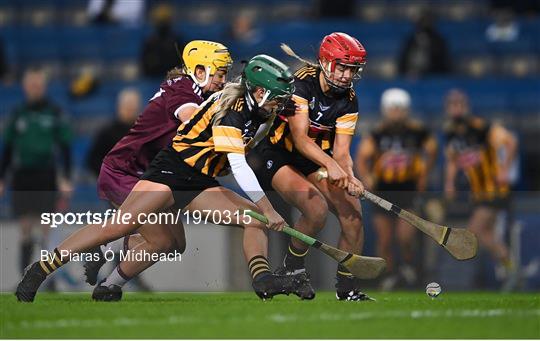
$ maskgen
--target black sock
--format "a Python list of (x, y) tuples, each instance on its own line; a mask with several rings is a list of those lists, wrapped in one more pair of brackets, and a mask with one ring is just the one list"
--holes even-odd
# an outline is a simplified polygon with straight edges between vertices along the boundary
[(29, 239), (22, 242), (20, 246), (20, 259), (21, 273), (24, 273), (25, 268), (30, 264), (32, 255), (33, 253), (33, 247), (34, 245), (33, 240)]
[(337, 281), (340, 282), (345, 280), (349, 280), (354, 277), (353, 276), (352, 273), (343, 266), (344, 265), (339, 264), (337, 268), (336, 277)]
[(292, 243), (289, 243), (288, 250), (285, 257), (284, 262), (285, 267), (288, 269), (300, 269), (305, 268), (304, 259), (308, 252), (308, 250), (300, 250), (292, 245)]
[(53, 252), (54, 253), (49, 253), (46, 261), (42, 260), (38, 262), (42, 271), (44, 275), (48, 275), (50, 274), (65, 264), (69, 261), (69, 258), (64, 260), (62, 260), (61, 254), (57, 248), (55, 248)]
[(266, 258), (267, 257), (265, 257), (261, 255), (257, 255), (250, 259), (248, 263), (249, 269), (253, 280), (258, 280), (266, 276), (271, 274), (269, 264)]

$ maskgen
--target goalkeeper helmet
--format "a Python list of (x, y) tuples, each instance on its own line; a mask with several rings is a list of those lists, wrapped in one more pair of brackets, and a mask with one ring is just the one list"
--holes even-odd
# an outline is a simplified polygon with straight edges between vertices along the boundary
[(276, 59), (267, 55), (262, 54), (254, 57), (247, 62), (242, 75), (242, 80), (250, 93), (257, 87), (265, 88), (265, 93), (258, 105), (260, 107), (268, 100), (276, 99), (280, 102), (285, 103), (294, 92), (294, 78), (288, 67), (283, 63)]
[[(227, 69), (232, 65), (233, 61), (227, 47), (220, 43), (202, 40), (195, 40), (188, 43), (184, 48), (182, 56), (184, 67), (184, 72), (192, 78), (195, 83), (201, 87), (203, 87), (208, 83), (210, 76), (215, 74), (218, 69)], [(206, 72), (206, 76), (204, 81), (198, 81), (195, 76), (195, 70), (197, 66), (201, 66), (205, 68)]]

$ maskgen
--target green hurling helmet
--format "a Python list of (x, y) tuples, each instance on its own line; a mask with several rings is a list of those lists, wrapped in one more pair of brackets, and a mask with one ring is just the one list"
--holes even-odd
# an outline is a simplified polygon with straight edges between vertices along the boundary
[(258, 105), (261, 106), (268, 100), (279, 98), (286, 99), (292, 95), (294, 91), (294, 87), (293, 83), (294, 79), (293, 75), (285, 64), (274, 58), (267, 55), (262, 54), (256, 56), (249, 60), (244, 69), (242, 79), (249, 91), (253, 91), (256, 87), (260, 87), (266, 90), (264, 97)]

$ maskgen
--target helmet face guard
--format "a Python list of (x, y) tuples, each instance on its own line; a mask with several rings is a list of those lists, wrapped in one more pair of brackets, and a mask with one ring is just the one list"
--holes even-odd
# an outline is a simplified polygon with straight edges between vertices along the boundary
[[(361, 78), (362, 73), (365, 67), (367, 59), (367, 53), (362, 44), (356, 39), (344, 33), (336, 32), (324, 37), (319, 49), (319, 63), (325, 79), (332, 90), (340, 92), (344, 92), (353, 86), (354, 82)], [(348, 68), (352, 68), (351, 73), (352, 73), (351, 80), (348, 84), (342, 85), (336, 83), (336, 71), (338, 65)]]
[(257, 116), (264, 120), (268, 120), (271, 116), (276, 115), (280, 113), (286, 108), (290, 101), (291, 97), (290, 95), (277, 95), (279, 96), (275, 96), (270, 100), (274, 100), (277, 102), (276, 106), (273, 110), (269, 111), (262, 107), (263, 106), (265, 101), (264, 99), (259, 102), (262, 104), (258, 104)]
[[(204, 87), (209, 81), (211, 76), (215, 74), (220, 69), (227, 69), (232, 65), (233, 61), (227, 48), (223, 44), (215, 42), (199, 40), (189, 42), (185, 47), (182, 56), (184, 63), (184, 70), (186, 74), (190, 76), (195, 83), (200, 87)], [(195, 76), (195, 71), (197, 66), (204, 67), (206, 73), (204, 81), (199, 81)]]
[[(349, 63), (345, 63), (338, 60), (332, 61), (327, 62), (325, 66), (323, 61), (319, 60), (319, 64), (320, 66), (326, 81), (330, 87), (337, 90), (341, 90), (345, 91), (351, 88), (355, 82), (362, 78), (362, 74), (364, 70), (366, 63), (365, 61), (360, 63), (353, 64)], [(335, 79), (340, 76), (336, 76), (336, 69), (337, 65), (352, 69), (351, 74), (352, 72), (351, 80), (348, 84), (344, 85), (340, 85), (335, 82)]]

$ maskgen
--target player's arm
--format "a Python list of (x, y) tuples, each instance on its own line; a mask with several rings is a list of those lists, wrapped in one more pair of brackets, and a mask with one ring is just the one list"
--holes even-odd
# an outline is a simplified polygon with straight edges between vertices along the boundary
[(276, 117), (276, 115), (272, 115), (267, 121), (260, 125), (255, 135), (251, 141), (246, 145), (246, 154), (250, 150), (254, 148), (263, 138), (267, 136), (271, 128)]
[(200, 107), (195, 103), (185, 103), (176, 110), (174, 114), (177, 119), (182, 123), (188, 121), (197, 110)]
[(490, 129), (488, 137), (490, 145), (497, 150), (504, 147), (505, 153), (502, 154), (506, 157), (499, 163), (498, 173), (497, 177), (499, 183), (508, 183), (509, 170), (512, 164), (516, 157), (517, 151), (517, 140), (514, 135), (500, 124), (493, 124)]
[(362, 140), (357, 150), (356, 159), (356, 169), (360, 177), (364, 183), (369, 189), (373, 188), (374, 184), (374, 178), (370, 170), (370, 166), (373, 161), (376, 151), (376, 145), (373, 136), (369, 136)]
[[(187, 122), (195, 112), (207, 102), (201, 104), (201, 99), (193, 90), (189, 85), (182, 84), (176, 87), (172, 87), (166, 91), (161, 89), (152, 99), (152, 100), (161, 96), (164, 100), (167, 113), (177, 119), (182, 123)], [(212, 96), (206, 100), (208, 101), (213, 100), (213, 96)]]
[(425, 167), (423, 168), (421, 173), (418, 179), (417, 187), (419, 191), (425, 191), (427, 187), (427, 179), (429, 174), (433, 168), (436, 160), (437, 152), (438, 144), (437, 146), (437, 141), (434, 136), (430, 134), (424, 142), (422, 147), (424, 156), (425, 163)]
[(352, 158), (350, 154), (350, 147), (352, 139), (351, 135), (340, 134), (336, 134), (334, 141), (333, 148), (333, 157), (334, 159), (348, 175), (350, 177), (354, 177), (353, 167), (353, 163)]
[(257, 206), (261, 211), (269, 220), (269, 227), (273, 229), (281, 230), (285, 223), (282, 217), (276, 212), (259, 183), (254, 172), (248, 164), (244, 153), (228, 152), (227, 157), (234, 177), (237, 183), (240, 187)]
[(329, 180), (332, 184), (344, 189), (346, 189), (348, 185), (348, 175), (337, 163), (332, 157), (327, 154), (308, 136), (309, 122), (308, 110), (297, 109), (294, 115), (288, 118), (289, 126), (295, 147), (300, 154), (328, 170)]
[(450, 146), (448, 146), (445, 151), (445, 183), (444, 187), (445, 193), (451, 200), (455, 197), (455, 180), (458, 170), (457, 159), (455, 150)]
[(72, 178), (72, 167), (73, 165), (71, 144), (73, 139), (73, 132), (68, 117), (57, 107), (56, 142), (63, 162), (62, 173), (60, 177), (59, 176), (58, 188), (64, 197), (67, 198), (71, 197), (73, 191)]
[(352, 158), (350, 154), (350, 148), (352, 140), (352, 135), (339, 133), (335, 137), (333, 147), (333, 157), (343, 170), (347, 173), (349, 182), (348, 187), (348, 191), (351, 193), (361, 194), (364, 189), (362, 182), (355, 177), (353, 169), (353, 162)]
[(425, 156), (426, 166), (426, 173), (428, 173), (433, 169), (436, 159), (438, 146), (436, 138), (432, 135), (430, 135), (426, 140), (423, 145), (423, 151)]
[(257, 206), (261, 211), (269, 220), (268, 227), (277, 230), (283, 229), (285, 222), (283, 218), (275, 211), (260, 185), (251, 167), (249, 166), (245, 157), (245, 147), (242, 136), (242, 130), (238, 127), (242, 127), (244, 123), (236, 112), (230, 112), (224, 118), (219, 125), (213, 127), (212, 132), (214, 143), (215, 151), (226, 153), (234, 178), (240, 187)]
[(336, 121), (335, 130), (336, 134), (333, 145), (333, 157), (338, 163), (347, 173), (350, 177), (354, 177), (352, 159), (350, 155), (350, 147), (355, 130), (357, 120), (358, 116), (357, 109), (354, 105), (351, 109), (355, 112), (344, 114), (337, 118)]

